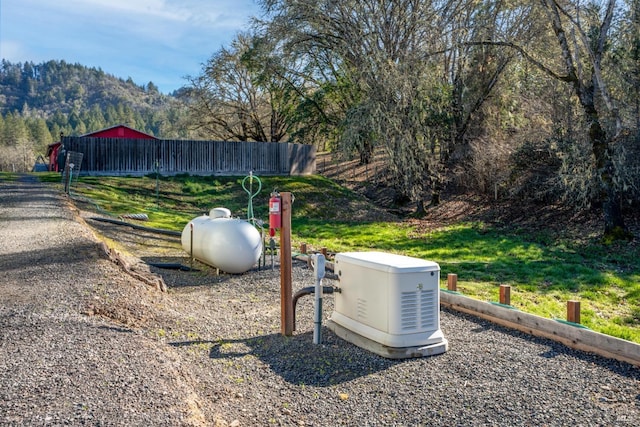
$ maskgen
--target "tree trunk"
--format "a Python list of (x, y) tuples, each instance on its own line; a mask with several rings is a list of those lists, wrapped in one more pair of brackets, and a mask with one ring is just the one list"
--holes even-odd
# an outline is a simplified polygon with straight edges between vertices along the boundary
[[(566, 69), (567, 76), (557, 76), (561, 80), (571, 83), (582, 107), (589, 125), (589, 139), (594, 157), (596, 172), (599, 181), (598, 185), (597, 202), (602, 204), (604, 224), (604, 240), (609, 241), (631, 237), (623, 221), (620, 195), (614, 181), (615, 170), (614, 166), (611, 145), (614, 139), (608, 135), (601, 123), (601, 117), (596, 106), (596, 95), (600, 97), (611, 111), (612, 106), (603, 82), (599, 74), (607, 40), (607, 35), (612, 21), (615, 8), (615, 0), (608, 0), (606, 10), (597, 39), (589, 56), (576, 48), (573, 52), (563, 24), (561, 10), (555, 1), (541, 0), (541, 4), (547, 11), (562, 54)], [(590, 78), (584, 79), (584, 70), (576, 65), (576, 61), (581, 61), (580, 54), (585, 55), (590, 62)], [(580, 31), (582, 31), (579, 21), (573, 21)]]
[(421, 197), (416, 203), (416, 217), (421, 218), (425, 216), (426, 216), (426, 207), (423, 199)]
[(588, 88), (582, 87), (578, 88), (578, 94), (584, 110), (590, 122), (589, 137), (595, 162), (597, 174), (599, 181), (598, 201), (602, 204), (604, 224), (604, 240), (608, 241), (629, 238), (630, 235), (625, 225), (621, 205), (621, 198), (613, 180), (614, 174), (614, 167), (611, 150), (610, 141), (600, 123), (599, 116), (594, 104), (593, 99), (595, 89), (592, 86)]
[(440, 191), (438, 190), (434, 190), (432, 194), (431, 201), (431, 205), (433, 206), (437, 206), (440, 204), (441, 200), (440, 195)]
[(620, 196), (616, 193), (608, 196), (603, 205), (603, 209), (605, 226), (604, 235), (604, 240), (608, 241), (632, 238), (632, 234), (627, 230), (623, 219)]

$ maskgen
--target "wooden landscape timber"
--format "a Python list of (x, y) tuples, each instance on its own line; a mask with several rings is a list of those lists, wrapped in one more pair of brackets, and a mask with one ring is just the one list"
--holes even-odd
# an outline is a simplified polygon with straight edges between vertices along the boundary
[[(601, 356), (640, 366), (640, 345), (635, 343), (591, 330), (576, 323), (559, 321), (523, 312), (514, 308), (482, 301), (467, 297), (456, 292), (440, 289), (441, 305), (450, 309), (482, 318), (496, 324), (521, 331), (532, 335), (549, 339), (563, 344), (571, 348), (597, 354)], [(570, 304), (570, 309), (575, 308), (575, 304)]]

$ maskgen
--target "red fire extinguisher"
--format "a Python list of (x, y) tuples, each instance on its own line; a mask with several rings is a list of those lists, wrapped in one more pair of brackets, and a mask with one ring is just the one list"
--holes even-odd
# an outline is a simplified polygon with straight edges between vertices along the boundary
[(270, 235), (272, 238), (275, 234), (275, 230), (281, 228), (281, 214), (282, 206), (280, 195), (276, 192), (272, 192), (269, 201), (269, 219)]

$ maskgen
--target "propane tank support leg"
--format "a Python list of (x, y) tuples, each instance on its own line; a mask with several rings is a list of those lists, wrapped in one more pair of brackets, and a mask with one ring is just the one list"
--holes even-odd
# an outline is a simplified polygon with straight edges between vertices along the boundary
[(194, 231), (194, 227), (192, 222), (190, 225), (190, 267), (192, 271), (193, 269), (194, 258), (193, 253), (193, 247)]

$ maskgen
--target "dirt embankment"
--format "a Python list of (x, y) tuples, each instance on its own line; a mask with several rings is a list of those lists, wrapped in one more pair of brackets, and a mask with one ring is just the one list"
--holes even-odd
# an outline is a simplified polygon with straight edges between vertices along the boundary
[[(375, 205), (411, 222), (419, 229), (432, 229), (462, 222), (473, 222), (478, 221), (499, 227), (514, 228), (523, 228), (536, 231), (546, 231), (555, 236), (581, 240), (596, 238), (602, 234), (603, 229), (602, 212), (598, 209), (578, 210), (559, 201), (554, 203), (545, 203), (524, 199), (511, 199), (503, 195), (496, 199), (494, 195), (488, 194), (444, 192), (440, 204), (436, 206), (428, 205), (424, 215), (416, 215), (415, 204), (398, 204), (396, 198), (397, 192), (388, 186), (385, 179), (385, 166), (384, 160), (379, 153), (369, 165), (361, 164), (358, 158), (347, 160), (341, 159), (330, 153), (318, 153), (317, 158), (317, 172), (359, 193), (368, 199)], [(625, 224), (636, 238), (632, 245), (637, 245), (640, 238), (640, 210), (630, 208), (625, 210)]]

